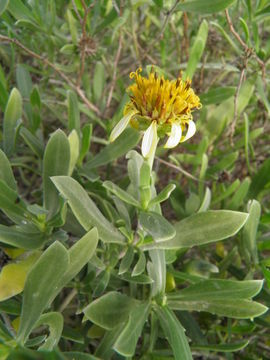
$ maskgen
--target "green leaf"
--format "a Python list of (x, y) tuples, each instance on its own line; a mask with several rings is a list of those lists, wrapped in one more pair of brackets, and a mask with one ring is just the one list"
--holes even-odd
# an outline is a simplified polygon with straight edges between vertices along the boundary
[(49, 335), (46, 339), (44, 344), (38, 348), (41, 350), (52, 351), (57, 345), (61, 337), (62, 331), (63, 329), (64, 319), (61, 313), (57, 312), (48, 312), (50, 313), (42, 314), (35, 326), (36, 327), (38, 327), (42, 325), (48, 325), (49, 327), (50, 334)]
[(206, 186), (205, 194), (199, 209), (198, 208), (198, 213), (207, 211), (209, 208), (211, 201), (211, 190), (207, 187)]
[(120, 275), (123, 274), (128, 271), (132, 263), (134, 256), (134, 250), (132, 246), (129, 246), (124, 256), (121, 261), (118, 274)]
[(44, 150), (44, 146), (41, 140), (36, 137), (38, 136), (33, 135), (28, 129), (22, 126), (20, 129), (20, 134), (24, 140), (25, 142), (39, 158), (42, 158), (43, 156)]
[(22, 202), (18, 196), (17, 192), (16, 192), (12, 189), (2, 180), (0, 180), (0, 207), (3, 212), (11, 219), (15, 222), (21, 223), (19, 222), (24, 221), (25, 221), (26, 205)]
[(10, 0), (0, 0), (0, 15), (5, 11), (8, 5), (9, 1)]
[(139, 257), (138, 261), (135, 266), (132, 272), (131, 276), (137, 276), (143, 273), (145, 269), (146, 262), (146, 258), (143, 252), (141, 250), (139, 253)]
[(21, 304), (17, 301), (13, 299), (11, 299), (1, 302), (0, 303), (0, 311), (9, 314), (19, 316), (21, 311)]
[(29, 99), (32, 88), (33, 87), (31, 77), (27, 68), (22, 64), (17, 64), (16, 69), (16, 78), (18, 86), (19, 91), (23, 98)]
[(243, 228), (242, 238), (243, 246), (244, 248), (248, 250), (250, 258), (252, 259), (255, 264), (258, 263), (257, 243), (256, 241), (257, 229), (260, 221), (261, 211), (261, 207), (260, 203), (256, 200), (253, 200), (249, 205), (249, 217)]
[(4, 181), (9, 187), (15, 191), (17, 191), (17, 187), (15, 179), (9, 161), (4, 152), (0, 149), (0, 179)]
[(78, 164), (81, 166), (84, 159), (84, 158), (89, 150), (91, 140), (92, 132), (92, 128), (93, 130), (92, 124), (85, 124), (82, 130), (82, 134), (81, 147), (80, 153), (78, 161)]
[(110, 181), (105, 181), (102, 185), (108, 190), (118, 197), (118, 198), (127, 203), (136, 207), (140, 207), (140, 203), (131, 195), (112, 182)]
[(102, 62), (98, 61), (96, 64), (94, 72), (93, 85), (93, 92), (95, 100), (97, 101), (100, 99), (103, 92), (104, 87), (105, 83), (105, 70), (104, 66)]
[(148, 262), (147, 267), (148, 273), (150, 277), (153, 281), (151, 292), (152, 297), (157, 296), (155, 295), (163, 294), (165, 293), (166, 283), (166, 264), (165, 253), (163, 250), (155, 249), (150, 251), (149, 250), (149, 254), (152, 262)]
[(241, 207), (248, 192), (250, 185), (251, 181), (250, 178), (245, 178), (229, 202), (228, 207), (229, 209), (236, 210), (240, 207)]
[(21, 0), (10, 0), (8, 6), (8, 10), (16, 20), (24, 19), (27, 20), (34, 20), (34, 18), (29, 8), (25, 6)]
[(203, 20), (203, 21), (200, 26), (196, 37), (193, 45), (191, 49), (189, 58), (186, 71), (185, 72), (183, 77), (184, 79), (188, 78), (192, 79), (194, 73), (200, 60), (204, 50), (206, 44), (208, 33), (208, 24), (206, 20)]
[(235, 163), (239, 156), (239, 154), (237, 151), (221, 158), (221, 160), (211, 167), (209, 169), (207, 172), (207, 175), (213, 175), (218, 172), (221, 171), (223, 171), (231, 167)]
[(157, 247), (167, 249), (173, 248), (190, 247), (201, 245), (222, 240), (235, 235), (245, 223), (248, 217), (248, 214), (240, 212), (224, 210), (219, 210), (213, 211), (210, 211), (198, 213), (187, 218), (175, 224), (176, 235), (173, 239), (153, 244), (145, 245), (142, 247), (145, 249), (153, 248)]
[(231, 97), (235, 95), (236, 87), (228, 86), (226, 87), (222, 87), (214, 88), (210, 90), (206, 93), (200, 94), (200, 99), (203, 106), (206, 106), (212, 104), (218, 104)]
[(175, 236), (176, 232), (174, 227), (161, 215), (157, 213), (151, 212), (140, 212), (139, 217), (139, 222), (140, 224), (147, 233), (151, 235), (156, 242), (165, 241), (171, 239)]
[(265, 187), (270, 181), (270, 158), (267, 158), (257, 172), (254, 174), (250, 187), (249, 194), (250, 198), (256, 198), (258, 195)]
[(128, 317), (129, 313), (132, 312), (137, 303), (136, 300), (120, 293), (113, 291), (95, 300), (86, 307), (83, 311), (87, 319), (88, 319), (99, 326), (109, 330), (124, 322)]
[(144, 274), (136, 275), (138, 276), (132, 276), (128, 271), (120, 276), (121, 279), (130, 283), (139, 284), (152, 284), (153, 282), (153, 280), (148, 276)]
[(66, 198), (75, 216), (79, 222), (84, 228), (87, 232), (93, 225), (97, 227), (100, 238), (105, 242), (116, 242), (121, 243), (124, 241), (124, 237), (103, 215), (92, 200), (89, 197), (87, 193), (79, 183), (70, 177), (64, 176), (59, 176), (51, 178), (56, 187), (64, 198)]
[(172, 300), (168, 301), (168, 305), (171, 309), (178, 310), (199, 311), (203, 311), (218, 315), (223, 316), (239, 319), (251, 319), (255, 317), (259, 316), (265, 313), (268, 309), (267, 307), (259, 303), (249, 300), (236, 299), (230, 300), (226, 299), (226, 301), (222, 300), (199, 300), (201, 299), (192, 301)]
[(156, 306), (154, 309), (157, 315), (165, 336), (170, 344), (172, 348), (174, 355), (174, 359), (188, 360), (192, 360), (192, 355), (189, 346), (188, 341), (186, 337), (184, 328), (183, 328), (178, 319), (175, 315), (167, 306), (161, 307)]
[(52, 296), (55, 292), (63, 275), (67, 271), (69, 264), (69, 256), (68, 252), (62, 244), (56, 241), (45, 251), (32, 268), (27, 277), (24, 289), (23, 301), (20, 325), (17, 338), (18, 342), (23, 344), (27, 339), (39, 318), (52, 299)]
[(59, 288), (63, 287), (69, 283), (79, 272), (90, 260), (94, 254), (98, 243), (98, 232), (96, 228), (94, 228), (88, 232), (79, 240), (68, 250), (70, 262), (66, 272), (63, 274), (63, 278), (61, 279)]
[(176, 8), (176, 11), (191, 12), (199, 14), (212, 14), (223, 10), (230, 6), (230, 5), (234, 3), (235, 0), (188, 0), (183, 3), (178, 4)]
[(71, 176), (76, 165), (77, 161), (79, 157), (80, 146), (80, 142), (78, 134), (75, 129), (73, 130), (72, 130), (68, 137), (68, 139), (70, 147), (70, 155), (69, 170), (68, 174)]
[[(257, 81), (257, 88), (260, 98), (263, 102), (268, 114), (269, 117), (270, 115), (270, 103), (267, 97), (267, 95), (264, 89), (264, 85), (262, 77), (258, 76)], [(270, 5), (269, 8), (270, 10)], [(270, 11), (269, 14), (270, 16)]]
[(40, 255), (39, 251), (29, 255), (27, 258), (17, 262), (6, 265), (2, 268), (0, 275), (0, 302), (14, 296), (22, 292), (23, 291), (26, 278), (27, 274)]
[(139, 132), (131, 128), (128, 128), (112, 143), (108, 145), (103, 149), (92, 159), (85, 164), (86, 169), (91, 169), (105, 165), (126, 154), (129, 150), (133, 148), (138, 144), (140, 137)]
[(224, 302), (228, 299), (246, 299), (251, 298), (258, 294), (262, 288), (263, 284), (263, 280), (238, 281), (218, 279), (214, 279), (212, 280), (204, 280), (200, 282), (185, 288), (178, 292), (168, 294), (167, 296), (169, 300), (178, 300), (191, 301), (199, 299), (200, 300), (224, 300)]
[(243, 349), (249, 344), (249, 340), (245, 340), (247, 341), (243, 341), (235, 343), (231, 343), (213, 344), (209, 344), (205, 345), (201, 344), (195, 345), (197, 344), (192, 345), (192, 350), (210, 351), (219, 352), (232, 352), (239, 351)]
[(69, 131), (72, 131), (74, 129), (77, 131), (78, 137), (80, 133), (80, 113), (79, 109), (77, 96), (76, 93), (70, 90), (67, 92), (68, 106), (68, 127)]
[(15, 146), (16, 132), (17, 128), (21, 121), (22, 113), (22, 98), (20, 92), (14, 87), (10, 94), (7, 105), (5, 110), (3, 124), (3, 143), (5, 152), (8, 157), (14, 152)]
[(44, 155), (43, 166), (44, 197), (44, 204), (46, 209), (49, 210), (49, 217), (52, 217), (57, 211), (59, 207), (59, 195), (55, 187), (50, 178), (51, 176), (60, 175), (68, 175), (69, 170), (70, 158), (70, 147), (69, 142), (64, 132), (59, 129), (58, 128), (51, 136), (46, 147)]
[(227, 198), (232, 194), (239, 188), (240, 184), (240, 180), (238, 179), (236, 179), (233, 183), (229, 185), (227, 189), (224, 191), (212, 201), (212, 205), (214, 205), (223, 200)]
[(133, 308), (129, 315), (128, 321), (114, 345), (113, 347), (115, 351), (124, 356), (128, 357), (128, 356), (132, 357), (134, 355), (139, 337), (140, 337), (145, 323), (148, 317), (149, 312), (150, 308), (150, 304), (146, 302), (147, 303), (142, 303), (134, 307)]
[(165, 201), (169, 198), (171, 193), (173, 192), (176, 187), (176, 185), (174, 184), (168, 184), (159, 194), (150, 201), (149, 206), (150, 207), (154, 205), (158, 204)]

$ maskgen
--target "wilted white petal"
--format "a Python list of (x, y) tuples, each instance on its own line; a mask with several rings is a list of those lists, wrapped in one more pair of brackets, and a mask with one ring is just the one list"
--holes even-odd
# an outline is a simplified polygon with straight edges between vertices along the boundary
[(129, 122), (133, 116), (137, 113), (139, 112), (137, 111), (131, 111), (120, 120), (117, 124), (112, 131), (110, 135), (110, 142), (113, 142), (125, 129), (129, 123)]
[(142, 154), (144, 157), (148, 157), (151, 152), (152, 148), (156, 145), (157, 141), (157, 126), (156, 121), (153, 121), (149, 127), (147, 129), (144, 134), (142, 142)]
[(171, 132), (169, 137), (165, 145), (165, 148), (172, 148), (176, 146), (177, 146), (181, 139), (182, 135), (182, 129), (180, 124), (173, 123), (171, 128)]
[(196, 130), (196, 126), (195, 124), (191, 119), (188, 124), (188, 128), (187, 132), (185, 136), (181, 141), (182, 142), (186, 141), (187, 140), (192, 137), (195, 134)]

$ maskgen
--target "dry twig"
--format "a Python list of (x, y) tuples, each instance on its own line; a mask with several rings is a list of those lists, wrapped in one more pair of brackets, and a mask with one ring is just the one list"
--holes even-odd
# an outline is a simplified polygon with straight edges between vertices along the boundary
[(171, 168), (177, 171), (182, 173), (182, 174), (195, 181), (200, 182), (205, 182), (195, 177), (191, 174), (179, 166), (173, 164), (164, 160), (161, 158), (156, 156), (155, 159), (156, 159), (161, 163), (162, 163)]
[(29, 49), (17, 40), (17, 39), (8, 37), (3, 35), (0, 35), (0, 42), (4, 42), (11, 43), (17, 46), (34, 58), (35, 58), (51, 68), (73, 89), (78, 95), (88, 108), (97, 114), (97, 115), (102, 116), (102, 115), (99, 109), (87, 99), (82, 89), (75, 84), (65, 73), (47, 59)]

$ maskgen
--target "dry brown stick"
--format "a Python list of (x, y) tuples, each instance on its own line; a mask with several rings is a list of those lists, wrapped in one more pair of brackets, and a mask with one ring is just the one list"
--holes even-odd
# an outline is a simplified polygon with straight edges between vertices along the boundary
[(155, 159), (156, 159), (160, 162), (171, 168), (180, 172), (186, 176), (198, 182), (204, 182), (204, 181), (199, 179), (195, 177), (191, 174), (179, 166), (178, 166), (166, 161), (161, 158), (156, 156)]
[(17, 46), (23, 50), (34, 58), (38, 59), (40, 61), (44, 64), (52, 68), (62, 79), (66, 81), (66, 82), (79, 96), (88, 108), (97, 114), (97, 115), (102, 116), (102, 115), (99, 109), (87, 99), (82, 89), (80, 88), (67, 76), (56, 66), (47, 59), (29, 49), (21, 43), (16, 39), (7, 37), (8, 36), (0, 35), (0, 42), (4, 42), (11, 43)]
[(230, 31), (241, 45), (244, 49), (246, 53), (247, 54), (251, 54), (256, 60), (261, 68), (262, 72), (262, 77), (265, 84), (265, 74), (266, 72), (265, 67), (265, 63), (258, 57), (254, 51), (254, 49), (250, 48), (243, 40), (237, 32), (234, 27), (231, 19), (229, 13), (228, 9), (225, 10), (225, 11), (227, 22), (229, 26)]
[(168, 22), (170, 17), (173, 13), (175, 9), (180, 1), (181, 0), (176, 0), (174, 4), (171, 8), (166, 14), (166, 16), (164, 22), (162, 26), (161, 31), (158, 37), (155, 41), (155, 42), (161, 39), (162, 38), (166, 28)]
[(106, 104), (105, 111), (109, 108), (111, 103), (112, 97), (116, 82), (117, 74), (117, 68), (121, 53), (122, 47), (122, 33), (120, 33), (119, 39), (119, 43), (113, 66), (113, 74), (111, 86), (109, 92), (109, 93)]

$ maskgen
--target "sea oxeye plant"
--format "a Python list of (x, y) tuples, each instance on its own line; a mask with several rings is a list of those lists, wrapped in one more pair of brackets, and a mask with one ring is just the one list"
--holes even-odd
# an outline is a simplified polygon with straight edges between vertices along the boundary
[[(202, 207), (197, 213), (178, 222), (170, 222), (162, 213), (161, 203), (169, 199), (176, 186), (169, 183), (157, 191), (155, 185), (157, 175), (153, 169), (158, 140), (164, 133), (169, 135), (166, 145), (175, 146), (193, 135), (195, 126), (191, 116), (191, 110), (200, 107), (200, 101), (191, 88), (190, 81), (168, 81), (152, 72), (147, 80), (134, 72), (136, 84), (129, 87), (130, 99), (124, 110), (125, 116), (112, 131), (111, 139), (116, 140), (74, 173), (74, 167), (79, 158), (79, 153), (73, 158), (78, 136), (73, 130), (68, 137), (59, 129), (52, 135), (45, 149), (43, 158), (44, 196), (43, 208), (37, 204), (29, 204), (18, 195), (15, 181), (7, 156), (1, 151), (2, 172), (1, 187), (2, 210), (14, 225), (1, 225), (1, 242), (11, 247), (7, 252), (19, 257), (18, 262), (4, 266), (1, 275), (1, 296), (8, 308), (14, 305), (14, 314), (19, 315), (5, 333), (6, 341), (2, 348), (6, 357), (18, 348), (27, 348), (31, 344), (41, 350), (53, 351), (61, 338), (70, 339), (63, 331), (63, 320), (62, 311), (73, 298), (78, 297), (75, 313), (78, 317), (76, 326), (83, 326), (83, 332), (79, 331), (80, 336), (89, 336), (87, 342), (91, 348), (95, 342), (94, 357), (101, 359), (111, 359), (118, 354), (125, 358), (138, 357), (144, 359), (162, 355), (165, 342), (169, 343), (169, 351), (175, 359), (192, 359), (192, 348), (204, 348), (203, 344), (193, 343), (185, 329), (192, 331), (188, 323), (196, 321), (189, 312), (208, 312), (216, 316), (238, 319), (252, 319), (264, 313), (268, 308), (251, 299), (261, 291), (262, 281), (226, 279), (216, 276), (211, 278), (187, 273), (179, 266), (176, 271), (172, 265), (175, 260), (191, 253), (194, 246), (201, 246), (235, 236), (248, 220), (248, 213), (226, 210), (206, 210)], [(142, 155), (133, 149), (126, 152), (128, 178), (125, 186), (121, 187), (109, 180), (84, 183), (82, 176), (95, 164), (106, 162), (106, 156), (112, 155), (131, 134), (132, 138), (142, 134)], [(13, 90), (8, 101), (5, 116), (21, 99), (17, 90)], [(60, 293), (73, 286), (63, 304), (57, 305)], [(6, 300), (22, 292), (22, 306), (16, 301)], [(249, 341), (242, 341), (230, 346), (241, 350)], [(116, 138), (127, 124), (127, 118), (134, 129), (126, 129), (123, 135)], [(76, 237), (75, 244), (67, 248), (68, 236)], [(68, 356), (83, 358), (83, 352), (72, 351)], [(50, 335), (44, 335), (40, 326), (49, 325)], [(99, 195), (105, 199), (105, 208), (100, 209)], [(76, 342), (76, 330), (72, 329), (71, 339)], [(98, 193), (92, 189), (99, 184)]]
[(268, 341), (270, 295), (269, 226), (269, 199), (270, 169), (267, 125), (270, 109), (268, 98), (270, 49), (267, 43), (269, 8), (267, 1), (225, 0), (146, 1), (44, 0), (0, 0), (0, 201), (0, 360), (192, 360), (268, 359), (270, 352)]

